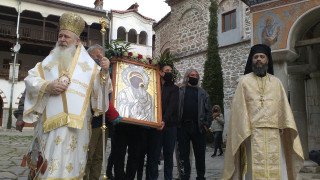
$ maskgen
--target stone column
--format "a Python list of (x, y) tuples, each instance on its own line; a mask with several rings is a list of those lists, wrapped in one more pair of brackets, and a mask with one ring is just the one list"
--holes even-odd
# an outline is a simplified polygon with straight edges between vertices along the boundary
[(309, 159), (308, 136), (308, 128), (306, 106), (305, 79), (305, 74), (303, 73), (294, 73), (289, 75), (289, 79), (288, 88), (290, 92), (290, 103), (296, 124), (300, 138), (303, 150), (305, 160)]
[(309, 150), (319, 150), (320, 148), (320, 130), (319, 132), (320, 126), (320, 92), (320, 72), (319, 70), (310, 74), (311, 80), (310, 78), (307, 82), (307, 92), (308, 122), (308, 128), (309, 146)]
[(287, 62), (285, 61), (277, 61), (273, 62), (274, 71), (274, 75), (280, 79), (282, 83), (286, 93), (288, 93), (288, 77), (287, 66)]
[(137, 39), (136, 43), (139, 44), (139, 34), (137, 34)]
[(128, 32), (126, 32), (126, 40), (124, 41), (128, 42)]

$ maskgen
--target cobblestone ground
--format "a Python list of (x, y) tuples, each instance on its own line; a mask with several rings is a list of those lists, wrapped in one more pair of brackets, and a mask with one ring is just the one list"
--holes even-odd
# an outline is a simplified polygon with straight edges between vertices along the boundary
[[(0, 129), (0, 180), (27, 180), (27, 168), (20, 166), (22, 160), (23, 154), (25, 154), (32, 141), (32, 130), (25, 130), (21, 133), (14, 130), (10, 130)], [(212, 147), (207, 147), (206, 158), (206, 176), (208, 180), (212, 180), (221, 179), (223, 166), (223, 156), (220, 156), (213, 158), (210, 157), (212, 153)], [(190, 180), (196, 180), (196, 172), (194, 162), (194, 158), (193, 161), (191, 176)], [(174, 162), (174, 169), (173, 173), (174, 177), (177, 177), (177, 171), (176, 162)], [(163, 169), (159, 171), (159, 180), (163, 180)], [(110, 147), (110, 141), (108, 141), (107, 147)], [(107, 154), (109, 154), (110, 149), (107, 149)], [(163, 167), (163, 160), (162, 165)]]
[(24, 154), (25, 154), (32, 140), (32, 132), (28, 132), (23, 134), (21, 133), (17, 133), (13, 131), (1, 131), (0, 136), (0, 179), (22, 179), (27, 179), (27, 169), (24, 167), (20, 166), (23, 155)]
[[(32, 133), (33, 133), (31, 129), (25, 129), (23, 133), (13, 130), (8, 130), (0, 128), (0, 180), (27, 180), (27, 176), (28, 172), (26, 167), (20, 167), (23, 155), (27, 152), (32, 140)], [(222, 175), (223, 168), (224, 162), (224, 156), (218, 156), (214, 158), (210, 157), (213, 151), (211, 145), (207, 145), (206, 156), (206, 176), (207, 180), (216, 180), (221, 179)], [(315, 173), (301, 172), (298, 176), (298, 180), (319, 180), (320, 176), (319, 172)], [(193, 162), (190, 180), (196, 180), (196, 171), (193, 158)], [(177, 168), (175, 160), (174, 163), (173, 176), (177, 178)], [(159, 180), (163, 180), (163, 168), (159, 172)], [(111, 149), (107, 148), (107, 156), (109, 153)], [(110, 141), (108, 141), (107, 147), (110, 147)], [(163, 167), (163, 160), (161, 164)]]

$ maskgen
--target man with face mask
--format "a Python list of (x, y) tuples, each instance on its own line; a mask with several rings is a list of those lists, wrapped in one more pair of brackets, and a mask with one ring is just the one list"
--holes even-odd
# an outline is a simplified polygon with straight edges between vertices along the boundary
[(210, 101), (209, 96), (206, 91), (198, 86), (199, 82), (199, 75), (197, 70), (193, 69), (190, 69), (186, 71), (182, 86), (179, 91), (179, 119), (181, 123), (181, 127), (178, 130), (178, 143), (180, 154), (181, 176), (181, 180), (188, 180), (190, 177), (190, 172), (191, 172), (189, 156), (190, 152), (190, 140), (193, 146), (196, 165), (197, 176), (197, 180), (201, 180), (205, 179), (205, 161), (206, 139), (206, 132), (210, 126), (212, 121), (212, 109)]
[(149, 137), (147, 141), (148, 143), (148, 150), (147, 154), (148, 158), (147, 163), (147, 179), (152, 180), (158, 179), (158, 163), (160, 156), (161, 150), (163, 150), (164, 162), (164, 180), (172, 180), (173, 162), (173, 155), (177, 134), (177, 126), (179, 125), (178, 112), (179, 88), (174, 83), (173, 66), (165, 64), (160, 66), (161, 89), (162, 119), (165, 125), (162, 130), (156, 129), (150, 129), (148, 133)]
[(273, 76), (273, 66), (270, 46), (262, 44), (257, 44), (252, 47), (250, 52), (245, 70), (245, 74), (240, 80), (234, 95), (232, 105), (227, 139), (227, 143), (223, 175), (223, 179), (273, 179), (292, 180), (297, 179), (297, 175), (303, 164), (303, 153), (298, 133), (292, 112), (285, 92), (281, 82), (277, 77)]
[[(85, 170), (86, 174), (83, 179), (86, 180), (98, 180), (101, 175), (102, 164), (103, 160), (103, 139), (101, 125), (102, 127), (102, 115), (92, 118), (91, 123), (91, 135), (89, 143), (88, 152), (88, 158)], [(105, 131), (105, 142), (107, 145), (107, 141), (110, 130), (114, 126), (111, 124), (115, 124), (119, 123), (119, 119), (122, 118), (116, 110), (111, 102), (109, 102), (109, 108), (106, 114), (106, 123), (107, 127)], [(103, 53), (103, 47), (97, 44), (88, 47), (87, 51), (91, 58), (100, 66), (100, 59), (104, 58)], [(110, 78), (107, 79), (109, 84), (105, 87), (110, 89), (108, 90), (109, 95), (112, 91), (112, 83)], [(110, 171), (107, 171), (107, 175), (110, 180), (113, 176), (110, 169)], [(111, 149), (111, 153), (108, 159), (108, 163), (112, 158), (111, 154), (113, 153)]]

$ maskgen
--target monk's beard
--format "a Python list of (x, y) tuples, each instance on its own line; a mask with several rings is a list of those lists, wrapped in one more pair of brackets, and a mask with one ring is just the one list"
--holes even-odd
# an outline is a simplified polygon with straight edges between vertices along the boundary
[(53, 59), (59, 63), (59, 67), (60, 67), (62, 71), (66, 71), (69, 69), (70, 65), (72, 62), (76, 49), (76, 41), (73, 43), (68, 47), (67, 48), (67, 44), (62, 42), (62, 43), (57, 42), (55, 47), (53, 50)]
[(252, 70), (254, 73), (256, 75), (260, 77), (262, 77), (266, 76), (266, 75), (268, 68), (268, 64), (264, 64), (262, 67), (258, 67), (257, 65), (253, 63), (252, 66)]

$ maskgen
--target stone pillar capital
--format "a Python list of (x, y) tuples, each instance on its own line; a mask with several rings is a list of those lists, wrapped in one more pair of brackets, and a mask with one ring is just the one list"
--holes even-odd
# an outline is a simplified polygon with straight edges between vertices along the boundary
[(272, 51), (272, 58), (274, 62), (281, 61), (291, 62), (295, 60), (299, 57), (297, 53), (293, 50), (274, 50), (276, 51)]

